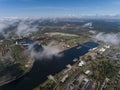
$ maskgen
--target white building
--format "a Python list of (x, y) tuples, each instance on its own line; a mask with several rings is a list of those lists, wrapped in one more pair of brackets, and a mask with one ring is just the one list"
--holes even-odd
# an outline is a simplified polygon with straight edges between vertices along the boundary
[(78, 65), (78, 66), (82, 67), (85, 63), (85, 62), (81, 60)]
[(18, 42), (16, 40), (16, 45), (18, 45)]
[(104, 45), (105, 48), (110, 48), (110, 46), (108, 45)]
[(91, 75), (93, 73), (89, 70), (88, 70), (84, 72), (86, 73), (84, 74), (88, 75)]
[(103, 52), (105, 52), (106, 49), (104, 48), (102, 48), (98, 51)]

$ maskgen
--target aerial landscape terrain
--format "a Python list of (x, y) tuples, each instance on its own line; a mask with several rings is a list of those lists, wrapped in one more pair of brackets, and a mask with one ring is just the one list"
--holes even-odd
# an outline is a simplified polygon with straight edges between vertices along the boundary
[(1, 10), (0, 19), (0, 90), (120, 90), (120, 16), (119, 12), (120, 6), (120, 1), (116, 0), (116, 2), (113, 0), (101, 0), (101, 2), (97, 0), (90, 1), (88, 0), (82, 0), (78, 1), (66, 0), (57, 1), (53, 0), (49, 1), (50, 0), (33, 0), (0, 0), (0, 12)]

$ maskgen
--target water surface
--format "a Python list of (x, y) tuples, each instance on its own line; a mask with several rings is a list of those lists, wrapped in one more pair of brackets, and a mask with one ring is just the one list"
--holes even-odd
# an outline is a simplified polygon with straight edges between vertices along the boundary
[[(48, 75), (53, 74), (53, 75), (59, 72), (65, 68), (67, 64), (74, 64), (73, 61), (73, 59), (78, 58), (86, 53), (87, 53), (90, 48), (94, 48), (94, 47), (98, 46), (98, 44), (94, 42), (88, 42), (86, 43), (85, 43), (81, 45), (76, 46), (62, 52), (60, 52), (64, 55), (63, 56), (58, 58), (58, 57), (53, 56), (53, 58), (49, 59), (45, 59), (45, 58), (42, 60), (36, 60), (31, 71), (27, 74), (19, 79), (8, 84), (0, 87), (0, 90), (31, 90), (37, 86), (42, 83), (46, 80)], [(41, 49), (41, 46), (40, 47)], [(82, 48), (79, 48), (80, 47)]]

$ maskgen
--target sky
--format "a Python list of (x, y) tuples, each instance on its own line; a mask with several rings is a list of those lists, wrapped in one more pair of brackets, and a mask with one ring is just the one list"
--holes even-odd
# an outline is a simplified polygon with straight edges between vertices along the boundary
[(120, 0), (0, 0), (0, 17), (57, 17), (72, 16), (89, 15), (109, 15), (120, 14)]

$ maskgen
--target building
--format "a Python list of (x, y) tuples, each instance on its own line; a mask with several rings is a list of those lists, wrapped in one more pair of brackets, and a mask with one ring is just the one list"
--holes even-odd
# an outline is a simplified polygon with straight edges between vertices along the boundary
[(68, 74), (66, 74), (61, 80), (61, 81), (63, 84), (68, 77)]
[(78, 66), (82, 67), (85, 63), (85, 62), (81, 60), (78, 65)]
[(110, 46), (108, 45), (104, 45), (105, 48), (110, 48)]
[(93, 73), (89, 70), (88, 70), (84, 72), (86, 73), (84, 74), (88, 75), (91, 75)]
[(105, 52), (106, 49), (104, 48), (102, 48), (98, 51), (103, 52)]
[(88, 81), (83, 87), (81, 90), (91, 90), (93, 85), (93, 82), (92, 81)]

